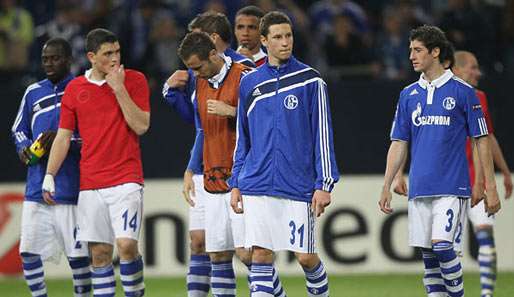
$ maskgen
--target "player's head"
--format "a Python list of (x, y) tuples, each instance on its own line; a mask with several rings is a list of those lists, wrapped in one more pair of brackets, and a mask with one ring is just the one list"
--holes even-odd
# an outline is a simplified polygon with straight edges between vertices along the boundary
[(478, 82), (482, 74), (480, 70), (478, 62), (474, 54), (470, 52), (466, 51), (458, 51), (454, 53), (455, 61), (452, 70), (456, 75), (474, 87), (478, 86)]
[(70, 69), (72, 60), (72, 50), (69, 42), (62, 38), (51, 38), (43, 45), (41, 57), (42, 65), (44, 71), (47, 77), (52, 83), (56, 83), (62, 80), (70, 73)]
[(268, 61), (272, 64), (281, 64), (288, 60), (292, 54), (293, 44), (293, 39), (292, 24), (288, 16), (282, 12), (272, 11), (263, 16), (260, 23), (261, 43), (267, 48), (268, 54)]
[(435, 66), (444, 67), (445, 61), (449, 61), (449, 57), (453, 54), (453, 49), (442, 30), (434, 26), (424, 25), (410, 31), (410, 59), (416, 72), (425, 72)]
[(259, 23), (261, 19), (264, 15), (264, 13), (259, 7), (255, 6), (245, 6), (239, 10), (236, 14), (235, 21), (235, 28), (234, 32), (237, 40), (238, 45), (248, 48), (249, 50), (253, 50), (256, 48), (261, 46), (260, 39)]
[(86, 48), (87, 56), (93, 68), (104, 74), (108, 73), (112, 68), (120, 65), (121, 56), (120, 49), (120, 45), (115, 34), (105, 29), (99, 28), (89, 32), (86, 37)]
[(224, 14), (210, 11), (203, 13), (199, 14), (189, 23), (188, 27), (189, 31), (194, 32), (203, 32), (208, 33), (211, 38), (215, 44), (222, 42), (228, 45), (231, 41), (232, 34), (231, 25), (227, 18)]
[(178, 49), (178, 54), (186, 66), (193, 71), (194, 75), (200, 78), (208, 79), (219, 73), (221, 67), (219, 63), (219, 58), (214, 43), (206, 32), (189, 32), (182, 41)]

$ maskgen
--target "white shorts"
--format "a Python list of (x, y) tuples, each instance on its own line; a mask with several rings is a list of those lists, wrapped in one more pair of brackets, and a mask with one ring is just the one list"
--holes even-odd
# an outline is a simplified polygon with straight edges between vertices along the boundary
[(205, 230), (206, 252), (217, 252), (234, 250), (235, 248), (244, 247), (244, 221), (243, 214), (236, 214), (230, 206), (231, 193), (217, 194), (213, 194), (206, 192), (205, 207)]
[(136, 183), (127, 183), (121, 185), (95, 190), (90, 190), (80, 191), (78, 203), (78, 224), (79, 226), (78, 239), (82, 241), (107, 243), (113, 245), (116, 238), (128, 238), (138, 240), (142, 221), (143, 203), (143, 190), (142, 186)]
[(451, 196), (451, 197), (417, 198), (417, 199), (409, 200), (408, 205), (409, 239), (409, 245), (412, 246), (427, 248), (432, 248), (432, 240), (441, 240), (450, 242), (454, 242), (455, 238), (458, 234), (459, 229), (462, 230), (462, 226), (461, 218), (462, 214), (465, 210), (466, 199)]
[(195, 206), (189, 208), (189, 231), (196, 230), (205, 230), (205, 206), (206, 192), (204, 188), (203, 179), (203, 175), (199, 174), (193, 175), (193, 180), (195, 192), (195, 196), (192, 198), (195, 203)]
[(245, 247), (257, 246), (274, 251), (286, 250), (303, 253), (316, 253), (315, 226), (315, 221), (313, 212), (311, 208), (311, 203), (267, 196), (251, 196), (243, 195), (243, 201), (245, 224)]
[(63, 204), (50, 206), (45, 204), (29, 201), (24, 201), (23, 206), (21, 232), (21, 239), (19, 249), (20, 253), (29, 253), (41, 255), (42, 260), (58, 263), (62, 252), (68, 257), (85, 257), (89, 256), (87, 243), (79, 242), (75, 240), (77, 222), (76, 224), (77, 206)]

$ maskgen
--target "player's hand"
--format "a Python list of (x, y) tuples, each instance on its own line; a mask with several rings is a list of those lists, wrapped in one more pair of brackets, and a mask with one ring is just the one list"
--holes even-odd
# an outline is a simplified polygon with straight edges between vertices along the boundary
[(46, 174), (43, 181), (42, 188), (43, 198), (46, 203), (50, 205), (55, 205), (56, 203), (54, 199), (53, 198), (55, 194), (55, 184), (53, 175), (49, 174)]
[(235, 213), (240, 214), (244, 213), (243, 201), (242, 196), (239, 189), (237, 188), (233, 188), (231, 192), (231, 203), (230, 201), (231, 206)]
[(394, 186), (393, 189), (394, 193), (399, 194), (397, 195), (407, 196), (408, 194), (408, 188), (405, 179), (403, 175), (399, 175), (401, 176), (396, 177), (393, 182)]
[(25, 147), (18, 152), (18, 155), (20, 160), (23, 164), (28, 165), (29, 161), (30, 161), (30, 157), (31, 155), (29, 151), (29, 146)]
[(185, 70), (177, 70), (168, 78), (167, 83), (170, 88), (179, 88), (181, 89), (185, 87), (189, 78), (189, 73)]
[(471, 207), (473, 207), (477, 205), (478, 203), (484, 199), (486, 195), (485, 193), (485, 189), (484, 184), (479, 182), (475, 182), (472, 189), (471, 203)]
[(249, 49), (244, 45), (243, 45), (236, 51), (240, 54), (244, 56), (245, 56), (253, 61), (253, 56)]
[(124, 87), (125, 73), (124, 67), (125, 66), (121, 65), (119, 66), (115, 66), (110, 69), (107, 74), (105, 78), (105, 79), (108, 84), (115, 92), (119, 90)]
[(186, 170), (184, 174), (183, 189), (183, 195), (186, 201), (190, 206), (194, 207), (195, 203), (192, 197), (196, 196), (195, 191), (195, 189), (193, 179), (193, 173), (190, 169)]
[(316, 217), (318, 217), (322, 214), (324, 213), (325, 209), (331, 202), (331, 196), (330, 192), (328, 192), (321, 190), (316, 190), (314, 193), (312, 200), (313, 211)]
[(50, 150), (57, 133), (56, 131), (49, 130), (44, 132), (43, 133), (39, 138), (39, 141), (44, 150), (45, 150), (46, 154), (48, 154)]
[(485, 208), (485, 210), (488, 214), (490, 216), (498, 212), (501, 208), (501, 203), (498, 196), (498, 193), (495, 187), (490, 187), (492, 188), (486, 188), (486, 196), (484, 200)]
[(387, 214), (391, 214), (393, 211), (393, 209), (391, 207), (392, 195), (390, 191), (383, 188), (381, 193), (381, 197), (378, 203), (381, 211)]
[(220, 116), (231, 117), (235, 117), (236, 113), (236, 108), (230, 105), (229, 105), (222, 101), (218, 100), (208, 99), (207, 102), (207, 112), (208, 114), (212, 114)]
[(503, 180), (505, 191), (505, 199), (507, 199), (511, 198), (513, 190), (513, 185), (512, 178), (510, 172), (509, 172), (505, 174), (504, 175)]

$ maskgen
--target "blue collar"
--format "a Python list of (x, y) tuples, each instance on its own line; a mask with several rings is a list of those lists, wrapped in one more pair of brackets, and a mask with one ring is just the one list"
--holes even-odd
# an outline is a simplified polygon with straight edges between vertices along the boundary
[(56, 83), (55, 84), (48, 79), (44, 80), (44, 83), (48, 85), (51, 89), (55, 88), (58, 90), (64, 90), (68, 83), (73, 79), (74, 79), (74, 75), (70, 73), (63, 78), (63, 79)]
[(296, 59), (292, 54), (291, 57), (284, 63), (278, 66), (276, 66), (269, 64), (269, 58), (264, 65), (266, 65), (267, 69), (274, 74), (282, 74), (288, 72), (292, 66), (298, 63)]

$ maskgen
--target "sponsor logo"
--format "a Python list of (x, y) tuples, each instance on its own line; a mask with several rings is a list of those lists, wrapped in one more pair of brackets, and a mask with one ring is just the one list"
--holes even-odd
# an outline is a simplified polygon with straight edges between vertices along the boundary
[(258, 89), (260, 88), (257, 88), (253, 91), (252, 96), (260, 96), (261, 94), (260, 90)]
[(285, 97), (284, 101), (284, 105), (287, 109), (292, 110), (296, 109), (298, 105), (298, 98), (294, 95), (289, 95)]
[(450, 117), (448, 116), (432, 115), (423, 116), (421, 115), (422, 111), (422, 108), (420, 103), (418, 102), (416, 109), (413, 112), (411, 117), (412, 119), (413, 124), (418, 127), (421, 126), (427, 125), (448, 126), (450, 125)]
[(446, 97), (443, 101), (443, 107), (447, 110), (453, 110), (455, 108), (456, 104), (456, 102), (454, 98), (452, 97)]
[(21, 260), (18, 254), (19, 246), (19, 225), (21, 221), (24, 196), (20, 193), (5, 193), (0, 195), (0, 275), (15, 275), (23, 273)]

